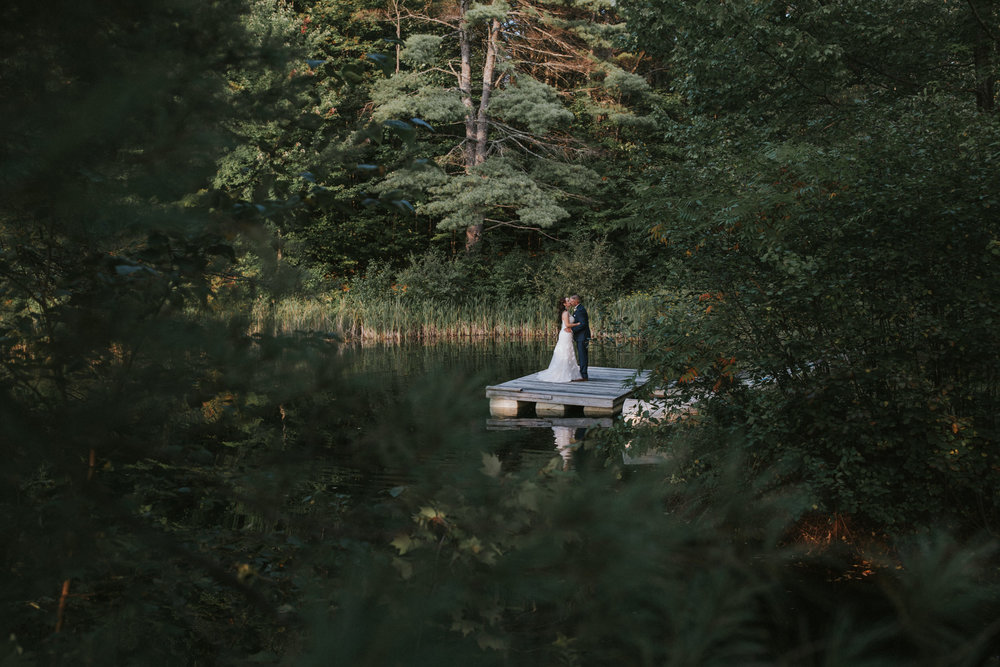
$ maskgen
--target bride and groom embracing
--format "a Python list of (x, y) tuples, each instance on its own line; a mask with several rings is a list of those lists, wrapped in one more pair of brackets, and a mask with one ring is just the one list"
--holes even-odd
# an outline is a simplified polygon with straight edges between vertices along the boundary
[[(557, 303), (560, 330), (557, 342), (548, 368), (538, 373), (537, 379), (547, 382), (579, 382), (588, 380), (588, 349), (591, 336), (587, 312), (581, 303), (580, 296), (575, 294), (569, 297), (559, 299)], [(576, 351), (576, 357), (574, 357), (574, 346)]]

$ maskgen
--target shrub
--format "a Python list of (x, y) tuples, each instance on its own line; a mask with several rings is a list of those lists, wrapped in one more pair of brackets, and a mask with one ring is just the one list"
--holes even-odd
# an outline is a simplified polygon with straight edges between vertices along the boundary
[(404, 293), (407, 300), (422, 301), (443, 301), (453, 303), (464, 301), (470, 291), (468, 267), (463, 258), (449, 258), (439, 251), (432, 249), (421, 255), (411, 255), (408, 264), (397, 274), (397, 289)]
[(568, 252), (552, 254), (534, 277), (535, 289), (545, 303), (555, 303), (558, 297), (565, 296), (575, 293), (579, 294), (587, 301), (588, 308), (592, 304), (598, 307), (611, 299), (618, 287), (619, 265), (606, 240), (579, 243), (573, 246)]

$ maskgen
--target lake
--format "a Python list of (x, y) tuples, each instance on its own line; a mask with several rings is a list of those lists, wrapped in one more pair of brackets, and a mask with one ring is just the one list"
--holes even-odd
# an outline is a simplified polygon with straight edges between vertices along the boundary
[[(575, 428), (523, 428), (508, 430), (489, 428), (489, 401), (485, 395), (485, 387), (537, 371), (548, 365), (555, 341), (494, 340), (457, 341), (415, 343), (344, 344), (338, 350), (346, 375), (363, 386), (372, 415), (373, 428), (384, 428), (375, 424), (399, 411), (399, 419), (411, 419), (415, 403), (423, 405), (417, 412), (448, 412), (444, 402), (461, 404), (457, 414), (442, 417), (435, 422), (442, 438), (465, 438), (470, 449), (497, 451), (507, 466), (546, 461), (560, 454), (568, 464), (571, 445), (583, 436), (584, 430)], [(639, 353), (635, 346), (593, 341), (591, 345), (590, 362), (592, 366), (634, 368), (638, 366)], [(408, 477), (404, 471), (385, 471), (375, 478), (354, 479), (355, 485), (382, 487), (405, 484)], [(448, 457), (442, 457), (437, 463), (448, 466)]]

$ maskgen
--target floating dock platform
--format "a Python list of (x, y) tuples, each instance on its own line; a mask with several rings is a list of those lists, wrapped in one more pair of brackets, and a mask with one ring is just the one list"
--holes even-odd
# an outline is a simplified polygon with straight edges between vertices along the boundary
[(647, 383), (650, 377), (650, 371), (638, 372), (634, 369), (599, 367), (589, 367), (589, 380), (585, 382), (552, 383), (539, 380), (536, 373), (495, 385), (486, 387), (486, 395), (490, 400), (490, 412), (493, 417), (517, 417), (529, 414), (533, 410), (537, 417), (564, 417), (572, 406), (581, 406), (586, 417), (609, 417), (620, 413), (624, 402), (633, 392)]

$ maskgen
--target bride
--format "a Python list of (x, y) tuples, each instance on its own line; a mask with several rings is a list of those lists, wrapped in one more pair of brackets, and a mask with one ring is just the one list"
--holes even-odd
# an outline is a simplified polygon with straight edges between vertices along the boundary
[(581, 379), (582, 377), (574, 352), (572, 326), (575, 322), (568, 310), (568, 299), (564, 298), (559, 300), (557, 305), (560, 324), (560, 329), (557, 342), (548, 368), (538, 373), (537, 379), (547, 382), (568, 382)]

